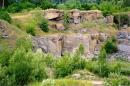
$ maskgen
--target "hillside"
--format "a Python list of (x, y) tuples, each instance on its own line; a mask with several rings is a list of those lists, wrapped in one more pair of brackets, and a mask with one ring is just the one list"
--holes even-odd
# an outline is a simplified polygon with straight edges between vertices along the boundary
[(0, 4), (0, 86), (130, 86), (130, 4), (130, 0), (2, 0)]
[(27, 36), (27, 34), (19, 29), (15, 26), (10, 24), (7, 22), (3, 20), (0, 20), (0, 51), (2, 51), (7, 48), (7, 49), (11, 49), (15, 48), (16, 44), (15, 46), (17, 40), (20, 38)]

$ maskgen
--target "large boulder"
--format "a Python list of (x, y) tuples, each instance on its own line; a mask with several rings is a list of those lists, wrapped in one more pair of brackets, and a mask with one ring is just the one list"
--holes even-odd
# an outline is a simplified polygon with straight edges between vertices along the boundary
[(49, 20), (53, 20), (60, 19), (63, 15), (63, 11), (55, 9), (47, 9), (46, 11), (45, 9), (44, 16), (45, 18)]
[(82, 44), (84, 46), (85, 50), (84, 55), (85, 53), (85, 56), (89, 55), (87, 54), (91, 52), (89, 52), (90, 45), (89, 47), (90, 43), (89, 45), (90, 35), (86, 34), (87, 35), (79, 34), (70, 34), (72, 35), (67, 35), (63, 36), (63, 46), (62, 44), (63, 48), (62, 46), (63, 50), (62, 48), (62, 54), (66, 53), (64, 52), (69, 52), (67, 53), (72, 52), (74, 52), (78, 47), (79, 49), (80, 44)]
[(91, 10), (89, 11), (81, 11), (81, 14), (83, 18), (82, 17), (83, 21), (97, 21), (95, 20), (103, 19), (104, 18), (101, 11), (97, 10)]
[(41, 48), (43, 52), (47, 53), (51, 53), (56, 56), (61, 56), (61, 36), (57, 35), (48, 35), (46, 36), (37, 38), (33, 38), (33, 44), (35, 49)]
[(65, 30), (65, 28), (63, 24), (64, 23), (56, 23), (52, 22), (54, 23), (50, 24), (50, 27), (60, 31)]
[(72, 23), (77, 24), (81, 23), (81, 14), (79, 10), (75, 9), (73, 10), (71, 10), (69, 11), (70, 19), (72, 19)]

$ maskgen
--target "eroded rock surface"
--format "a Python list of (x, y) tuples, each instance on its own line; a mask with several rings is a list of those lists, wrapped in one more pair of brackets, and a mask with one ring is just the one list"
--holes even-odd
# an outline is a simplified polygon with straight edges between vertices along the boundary
[[(66, 11), (55, 9), (48, 9), (44, 11), (44, 17), (50, 21), (53, 22), (55, 22), (55, 28), (58, 29), (58, 28), (57, 27), (59, 26), (57, 26), (59, 23), (63, 23), (61, 24), (64, 25), (64, 15), (66, 15), (70, 18), (68, 18), (69, 24), (73, 24), (77, 25), (82, 23), (85, 22), (89, 22), (102, 23), (113, 24), (113, 16), (108, 16), (104, 17), (101, 11), (97, 10), (83, 11), (76, 9)], [(59, 29), (60, 30), (64, 30), (62, 25), (62, 29)], [(57, 22), (58, 24), (56, 24)], [(50, 26), (52, 26), (51, 24)], [(53, 26), (52, 28), (54, 28)]]
[(95, 38), (93, 38), (91, 34), (84, 34), (74, 33), (72, 34), (59, 34), (47, 35), (43, 37), (38, 37), (33, 38), (34, 49), (36, 49), (41, 48), (43, 52), (47, 53), (51, 53), (56, 56), (60, 56), (65, 54), (64, 53), (68, 52), (69, 53), (73, 53), (73, 52), (77, 50), (75, 49), (79, 48), (80, 43), (81, 44), (84, 46), (85, 50), (84, 55), (87, 57), (93, 57), (91, 56), (95, 54), (95, 52), (98, 53), (96, 52), (100, 50), (98, 49), (101, 43), (100, 43), (101, 41), (97, 39), (97, 38), (99, 35), (98, 33), (96, 38)]

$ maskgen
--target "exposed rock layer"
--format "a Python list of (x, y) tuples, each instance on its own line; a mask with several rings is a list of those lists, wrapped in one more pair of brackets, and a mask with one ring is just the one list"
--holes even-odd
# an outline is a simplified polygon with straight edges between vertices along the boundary
[(41, 48), (43, 52), (47, 53), (51, 53), (56, 56), (60, 56), (65, 54), (64, 53), (68, 52), (69, 53), (73, 53), (79, 46), (81, 44), (84, 46), (85, 50), (84, 55), (88, 57), (90, 57), (90, 56), (95, 54), (95, 52), (99, 50), (99, 47), (101, 43), (100, 44), (101, 40), (100, 42), (99, 38), (105, 39), (104, 38), (100, 33), (96, 35), (95, 34), (95, 38), (90, 34), (80, 34), (76, 33), (78, 34), (64, 34), (58, 35), (60, 34), (47, 35), (43, 37), (33, 38), (33, 42), (35, 50), (36, 49)]
[[(61, 30), (59, 29), (61, 28), (62, 31), (64, 29), (63, 24), (64, 26), (64, 17), (66, 14), (69, 18), (68, 17), (69, 24), (75, 24), (75, 25), (79, 24), (83, 22), (91, 22), (102, 23), (113, 24), (113, 16), (108, 16), (104, 17), (101, 11), (97, 10), (83, 11), (82, 11), (75, 9), (66, 11), (55, 9), (48, 9), (44, 11), (44, 17), (50, 21), (53, 22), (50, 26), (55, 26), (55, 29)], [(60, 22), (60, 27), (57, 25), (59, 25)]]

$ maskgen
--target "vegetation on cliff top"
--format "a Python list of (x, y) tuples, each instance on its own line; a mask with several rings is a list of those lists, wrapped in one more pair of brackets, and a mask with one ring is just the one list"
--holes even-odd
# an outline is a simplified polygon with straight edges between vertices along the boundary
[[(24, 33), (24, 31), (33, 36), (37, 36), (37, 34), (40, 35), (40, 33), (48, 32), (51, 31), (51, 30), (48, 25), (49, 22), (41, 17), (42, 16), (39, 10), (31, 14), (32, 15), (28, 14), (26, 16), (22, 17), (21, 16), (21, 21), (11, 19), (10, 15), (13, 15), (14, 13), (23, 12), (21, 11), (27, 12), (35, 8), (45, 9), (52, 8), (67, 10), (73, 9), (86, 10), (100, 10), (103, 12), (104, 16), (110, 15), (114, 15), (115, 22), (119, 27), (125, 25), (123, 24), (127, 24), (130, 25), (130, 20), (129, 15), (127, 15), (126, 11), (130, 12), (130, 0), (52, 0), (2, 0), (0, 4), (0, 19), (4, 20), (10, 23), (4, 26), (5, 27), (9, 30), (8, 32), (12, 35), (13, 33), (13, 41), (9, 39), (1, 39), (0, 37), (0, 44), (3, 48), (3, 45), (7, 46), (6, 44), (12, 43), (13, 44), (17, 44), (11, 50), (7, 48), (2, 50), (1, 52), (0, 50), (0, 86), (22, 86), (27, 85), (33, 82), (42, 82), (40, 85), (45, 86), (62, 86), (62, 85), (66, 86), (70, 85), (70, 83), (74, 86), (92, 85), (91, 81), (78, 80), (74, 80), (73, 77), (69, 78), (71, 74), (75, 73), (75, 71), (83, 70), (87, 72), (91, 72), (90, 77), (91, 79), (91, 75), (98, 78), (95, 79), (100, 80), (106, 82), (102, 84), (104, 84), (107, 86), (117, 86), (122, 85), (129, 86), (130, 84), (130, 80), (128, 76), (130, 75), (130, 62), (128, 61), (124, 61), (120, 59), (112, 60), (107, 58), (108, 54), (110, 54), (114, 53), (118, 51), (117, 47), (117, 43), (115, 39), (116, 38), (111, 38), (106, 41), (103, 46), (98, 57), (99, 58), (89, 59), (85, 59), (83, 55), (84, 51), (84, 49), (83, 45), (80, 45), (79, 49), (77, 49), (75, 53), (69, 54), (67, 53), (59, 58), (52, 55), (43, 53), (40, 49), (35, 52), (31, 49), (33, 49), (32, 43), (28, 35), (26, 38), (26, 33)], [(64, 23), (65, 29), (67, 29), (69, 24), (69, 17), (67, 13), (65, 13), (63, 21)], [(8, 29), (8, 27), (11, 27), (10, 24), (15, 24), (15, 25), (22, 30), (18, 31), (19, 29), (14, 30), (11, 28)], [(93, 24), (87, 25), (86, 23), (82, 26), (87, 27), (95, 27), (97, 26)], [(81, 75), (80, 72), (76, 78), (80, 76)], [(48, 79), (46, 78), (50, 78), (52, 79), (44, 80), (44, 79)], [(42, 30), (41, 32), (38, 30)], [(124, 12), (124, 14), (121, 13)]]

